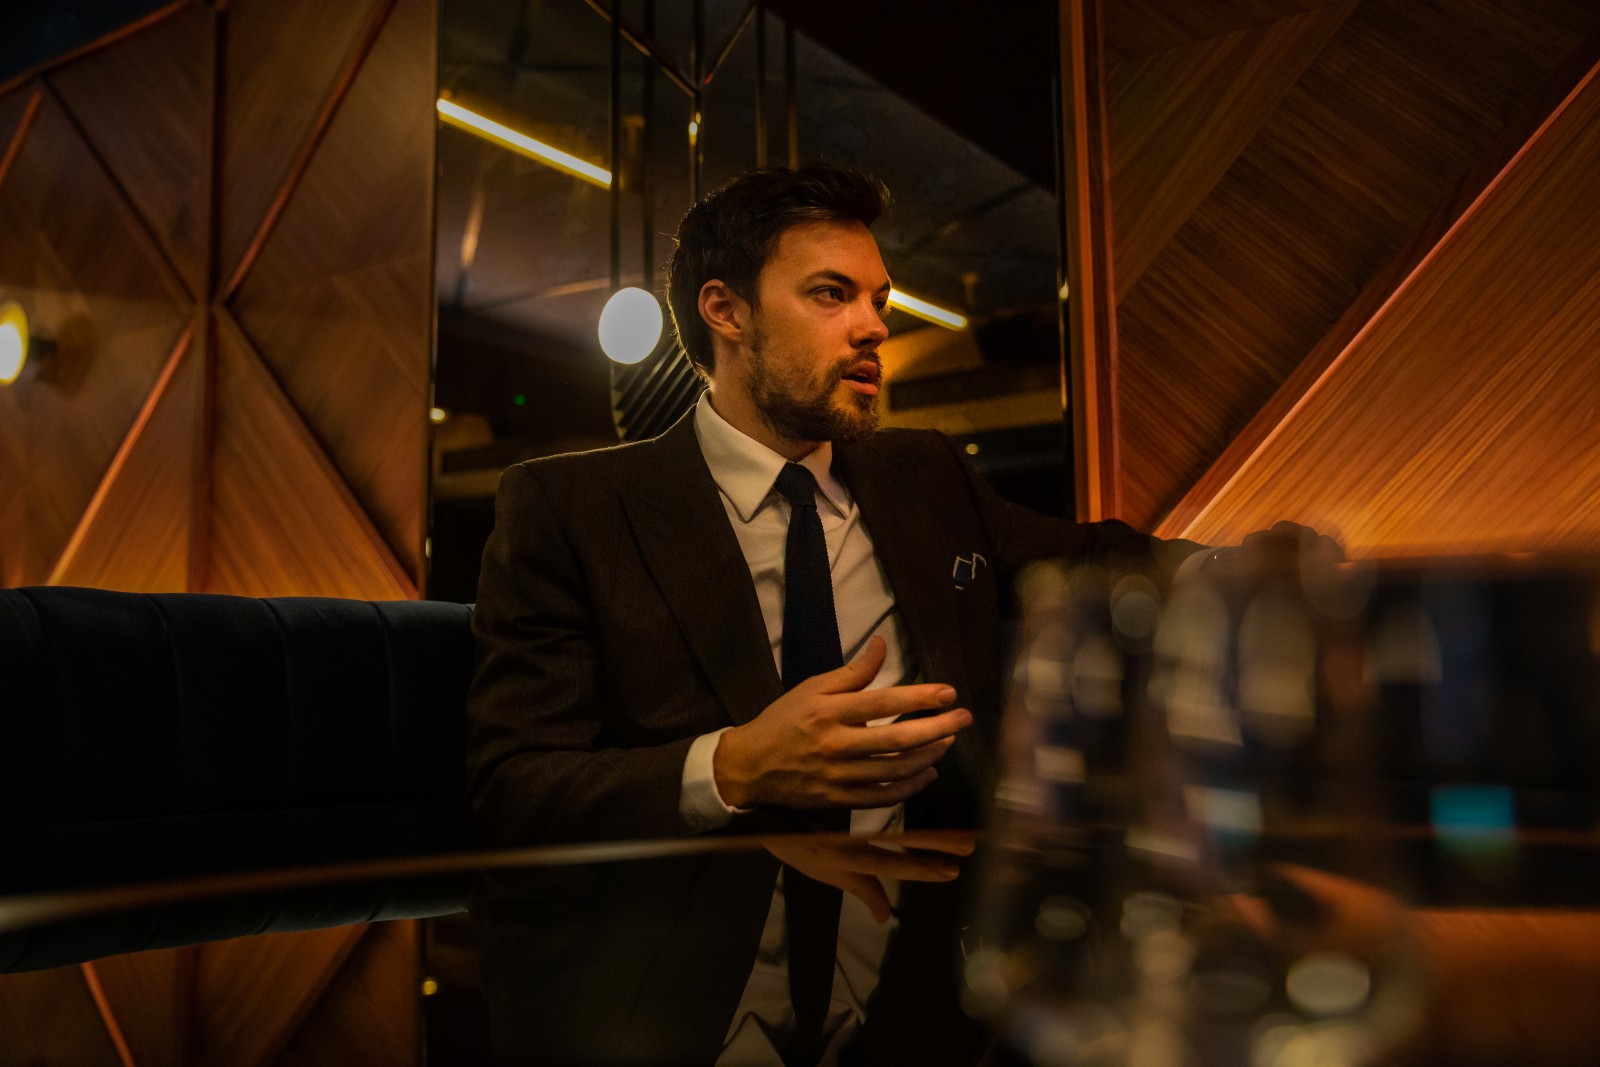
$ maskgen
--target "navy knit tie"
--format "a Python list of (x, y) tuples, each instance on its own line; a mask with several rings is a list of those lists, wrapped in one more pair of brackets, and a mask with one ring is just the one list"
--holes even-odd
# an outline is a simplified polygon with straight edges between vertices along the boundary
[[(781, 651), (783, 684), (786, 691), (813, 675), (836, 669), (843, 664), (826, 543), (816, 503), (816, 480), (806, 467), (789, 462), (779, 474), (775, 486), (791, 505), (785, 552), (785, 600)], [(815, 1064), (823, 1049), (823, 1027), (831, 1000), (842, 892), (786, 866), (784, 870), (788, 967), (797, 1030), (783, 1052), (788, 1065)], [(848, 812), (835, 811), (822, 814), (821, 829), (847, 831)]]
[(782, 680), (785, 691), (812, 676), (839, 668), (843, 662), (833, 596), (832, 582), (826, 542), (816, 503), (817, 484), (811, 472), (801, 464), (787, 463), (778, 476), (775, 489), (787, 499), (791, 507), (785, 554), (785, 595), (782, 646)]

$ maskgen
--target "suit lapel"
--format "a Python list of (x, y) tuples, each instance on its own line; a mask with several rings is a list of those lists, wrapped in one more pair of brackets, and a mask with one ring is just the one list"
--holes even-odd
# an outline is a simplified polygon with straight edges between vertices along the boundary
[(841, 472), (856, 499), (873, 544), (874, 551), (883, 566), (924, 678), (948, 683), (964, 693), (967, 680), (957, 627), (953, 589), (949, 576), (953, 560), (946, 559), (940, 525), (928, 502), (922, 499), (913, 480), (870, 445), (840, 448), (836, 453)]
[(783, 692), (749, 571), (695, 437), (691, 411), (658, 440), (641, 446), (636, 480), (622, 501), (643, 558), (682, 633), (732, 722), (746, 723)]
[[(907, 629), (922, 679), (952, 684), (962, 704), (977, 712), (959, 628), (952, 572), (954, 561), (942, 523), (911, 473), (886, 457), (883, 449), (870, 442), (836, 451), (836, 463), (855, 497), (893, 593), (902, 625)], [(910, 801), (907, 815), (915, 825), (961, 825), (971, 823), (993, 759), (982, 732), (976, 727), (961, 731), (952, 750), (941, 764), (941, 776), (934, 787)]]

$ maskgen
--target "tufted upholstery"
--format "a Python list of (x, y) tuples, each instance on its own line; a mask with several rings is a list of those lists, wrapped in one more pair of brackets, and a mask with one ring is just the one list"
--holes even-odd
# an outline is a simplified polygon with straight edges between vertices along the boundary
[(432, 602), (371, 602), (317, 598), (260, 599), (194, 594), (133, 594), (75, 588), (0, 589), (0, 881), (0, 892), (174, 877), (199, 873), (433, 852), (460, 847), (464, 752), (464, 701), (473, 666), (469, 605)]

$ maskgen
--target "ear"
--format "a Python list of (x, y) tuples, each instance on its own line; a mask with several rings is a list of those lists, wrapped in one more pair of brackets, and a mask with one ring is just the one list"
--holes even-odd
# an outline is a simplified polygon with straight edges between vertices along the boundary
[(703, 320), (713, 335), (735, 345), (742, 345), (744, 341), (744, 332), (750, 321), (749, 304), (720, 279), (711, 279), (703, 285), (698, 296), (698, 310)]

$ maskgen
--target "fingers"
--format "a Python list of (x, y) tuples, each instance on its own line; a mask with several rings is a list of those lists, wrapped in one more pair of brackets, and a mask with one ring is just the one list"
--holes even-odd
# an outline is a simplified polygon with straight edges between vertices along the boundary
[(836, 785), (827, 789), (821, 803), (813, 806), (827, 807), (872, 808), (887, 807), (902, 803), (933, 783), (938, 777), (937, 772), (932, 766), (908, 778), (898, 781), (883, 780), (864, 785)]
[(904, 780), (930, 767), (947, 752), (953, 743), (953, 738), (947, 737), (913, 749), (879, 757), (867, 757), (840, 762), (830, 772), (835, 783), (847, 785), (863, 785)]
[(874, 679), (884, 663), (887, 652), (886, 642), (881, 636), (873, 636), (859, 655), (854, 659), (835, 670), (814, 677), (800, 684), (824, 693), (843, 693), (860, 691)]
[(910, 714), (915, 712), (948, 707), (956, 698), (956, 692), (951, 686), (940, 683), (893, 686), (849, 694), (839, 701), (838, 722), (854, 725), (861, 725), (874, 720)]
[(972, 713), (964, 708), (955, 708), (937, 715), (879, 726), (839, 732), (844, 735), (839, 741), (839, 754), (853, 758), (908, 751), (954, 736), (973, 722)]

